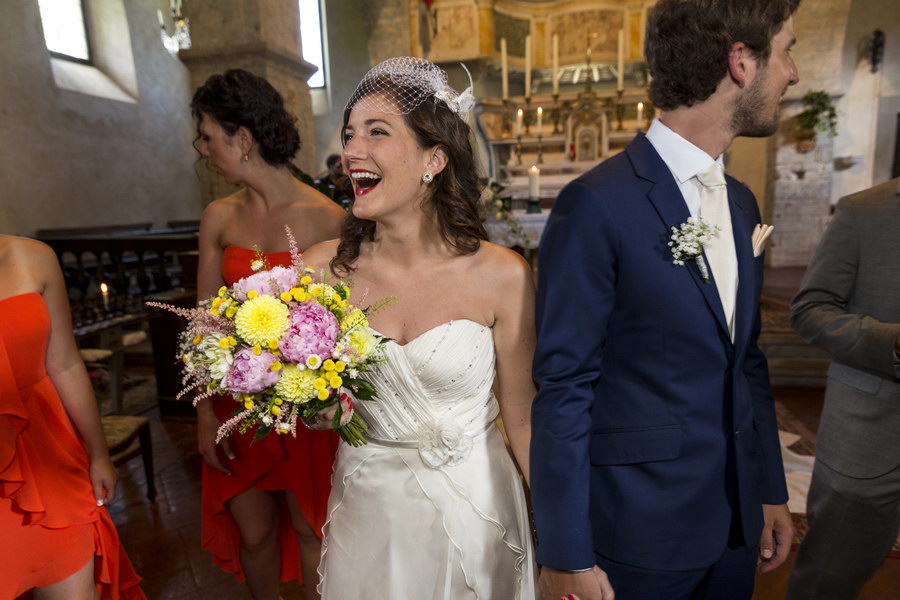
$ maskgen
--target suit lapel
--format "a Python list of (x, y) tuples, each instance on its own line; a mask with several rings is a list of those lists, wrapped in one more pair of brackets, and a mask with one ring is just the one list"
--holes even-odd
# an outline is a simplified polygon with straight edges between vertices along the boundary
[[(690, 217), (690, 212), (671, 172), (644, 134), (640, 134), (625, 148), (637, 176), (653, 183), (647, 196), (669, 232), (672, 227), (678, 227)], [(685, 267), (704, 298), (705, 302), (727, 337), (730, 337), (720, 297), (712, 273), (708, 283), (704, 282), (695, 260), (685, 261)]]
[(746, 340), (750, 333), (750, 327), (754, 320), (753, 310), (754, 306), (755, 274), (752, 244), (752, 230), (751, 217), (754, 213), (748, 203), (753, 201), (752, 196), (744, 191), (736, 181), (728, 176), (728, 195), (737, 260), (738, 284), (735, 311), (735, 345), (738, 346)]

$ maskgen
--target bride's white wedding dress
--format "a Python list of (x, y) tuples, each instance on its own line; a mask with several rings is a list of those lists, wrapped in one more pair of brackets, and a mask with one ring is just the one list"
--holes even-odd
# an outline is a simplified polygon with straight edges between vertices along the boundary
[(494, 422), (499, 408), (492, 391), (495, 356), (491, 329), (473, 321), (459, 320), (441, 324), (402, 346), (388, 341), (385, 350), (389, 361), (364, 376), (377, 387), (378, 400), (354, 404), (369, 424), (369, 443), (358, 449), (342, 443), (336, 460), (322, 552), (319, 589), (326, 600), (385, 599), (434, 599), (531, 600), (536, 597), (534, 558), (527, 510), (520, 478)]

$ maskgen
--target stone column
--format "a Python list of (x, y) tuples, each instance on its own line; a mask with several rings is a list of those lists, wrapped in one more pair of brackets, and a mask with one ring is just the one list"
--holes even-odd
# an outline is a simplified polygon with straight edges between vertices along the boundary
[[(209, 76), (231, 68), (241, 68), (266, 78), (284, 97), (287, 109), (296, 116), (302, 144), (294, 162), (301, 168), (312, 175), (318, 170), (315, 161), (315, 127), (310, 94), (307, 80), (315, 71), (315, 67), (303, 60), (301, 50), (299, 6), (297, 2), (271, 2), (264, 0), (188, 0), (184, 5), (184, 14), (190, 21), (192, 48), (181, 53), (180, 57), (191, 73), (192, 94)], [(197, 163), (204, 202), (233, 193), (235, 188)]]

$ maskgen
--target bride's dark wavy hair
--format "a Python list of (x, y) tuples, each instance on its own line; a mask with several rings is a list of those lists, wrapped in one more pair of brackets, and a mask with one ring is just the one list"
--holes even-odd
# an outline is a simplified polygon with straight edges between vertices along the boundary
[[(400, 86), (385, 79), (381, 82), (378, 93), (387, 95), (404, 113), (404, 118), (421, 148), (441, 147), (448, 156), (447, 166), (428, 185), (429, 192), (424, 202), (424, 209), (435, 217), (439, 232), (443, 240), (460, 254), (471, 254), (479, 249), (481, 241), (488, 239), (479, 215), (478, 202), (483, 186), (480, 181), (471, 140), (471, 127), (442, 101), (428, 99), (408, 111), (404, 99), (412, 96)], [(374, 241), (376, 225), (374, 221), (357, 218), (351, 213), (344, 222), (337, 252), (329, 265), (335, 274), (349, 275), (355, 268), (354, 264), (359, 257), (361, 244), (365, 241)], [(344, 110), (343, 129), (347, 127), (352, 107), (367, 95), (361, 95)]]

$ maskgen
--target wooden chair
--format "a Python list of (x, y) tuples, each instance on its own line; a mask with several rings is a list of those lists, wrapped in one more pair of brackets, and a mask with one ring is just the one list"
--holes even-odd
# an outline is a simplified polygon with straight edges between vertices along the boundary
[(147, 484), (147, 498), (152, 503), (157, 495), (154, 476), (152, 445), (150, 421), (147, 417), (119, 415), (101, 417), (103, 430), (114, 465), (118, 466), (140, 453), (142, 458)]

